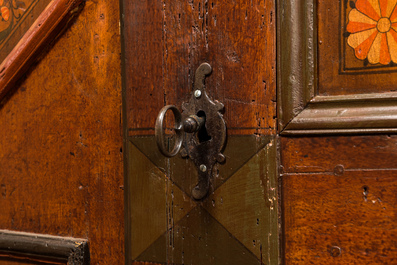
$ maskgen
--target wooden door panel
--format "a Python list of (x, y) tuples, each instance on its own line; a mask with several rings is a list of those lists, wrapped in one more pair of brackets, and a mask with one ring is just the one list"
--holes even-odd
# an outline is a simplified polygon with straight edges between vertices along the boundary
[(395, 264), (397, 260), (395, 249), (397, 232), (395, 226), (396, 207), (395, 203), (396, 199), (395, 191), (397, 184), (395, 180), (397, 176), (396, 171), (386, 170), (377, 171), (348, 171), (341, 175), (335, 175), (323, 173), (309, 174), (293, 174), (283, 175), (283, 197), (285, 237), (285, 264)]
[[(84, 1), (85, 6), (77, 18), (52, 47), (15, 87), (15, 93), (9, 94), (0, 102), (0, 228), (12, 230), (81, 238), (89, 241), (91, 264), (122, 264), (124, 260), (123, 185), (123, 161), (121, 113), (121, 76), (120, 71), (119, 4), (117, 0)], [(77, 1), (53, 1), (71, 4)], [(16, 75), (10, 68), (10, 75)]]
[(127, 98), (126, 103), (127, 126), (129, 131), (129, 136), (140, 134), (153, 134), (154, 123), (158, 112), (164, 104), (174, 104), (178, 106), (189, 99), (195, 70), (203, 62), (209, 62), (214, 70), (210, 78), (206, 78), (208, 94), (212, 98), (221, 101), (227, 110), (224, 115), (228, 125), (229, 134), (251, 134), (256, 132), (267, 135), (275, 134), (276, 99), (275, 88), (275, 4), (272, 0), (267, 2), (257, 1), (250, 3), (243, 1), (228, 2), (222, 1), (157, 1), (151, 2), (141, 1), (134, 3), (124, 3), (125, 19), (124, 23), (126, 87)]
[[(276, 129), (275, 60), (275, 5), (274, 1), (167, 1), (123, 1), (124, 62), (125, 74), (125, 132), (128, 152), (126, 160), (127, 168), (125, 177), (127, 196), (126, 214), (127, 234), (127, 262), (147, 262), (181, 264), (278, 264), (276, 157), (277, 144)], [(157, 114), (164, 105), (172, 104), (181, 109), (181, 104), (188, 101), (191, 96), (195, 70), (203, 62), (209, 63), (214, 70), (206, 80), (206, 90), (210, 98), (222, 102), (225, 106), (224, 118), (227, 125), (227, 143), (224, 151), (226, 162), (217, 166), (212, 180), (210, 193), (202, 202), (191, 199), (191, 190), (197, 182), (197, 170), (191, 161), (177, 157), (167, 159), (158, 152), (154, 137), (154, 126)]]
[[(394, 90), (395, 66), (392, 60), (386, 65), (378, 63), (368, 63), (368, 58), (360, 58), (344, 54), (354, 50), (349, 41), (355, 33), (350, 32), (349, 22), (344, 14), (354, 12), (356, 3), (370, 5), (368, 1), (349, 1), (349, 7), (346, 11), (346, 3), (340, 5), (341, 1), (326, 1), (298, 0), (296, 1), (279, 1), (280, 10), (278, 18), (279, 41), (278, 46), (278, 83), (279, 89), (278, 106), (279, 130), (282, 135), (381, 133), (395, 133), (397, 126), (397, 94)], [(361, 66), (352, 72), (345, 71), (341, 65), (342, 59), (350, 63), (359, 63)], [(384, 54), (389, 54), (383, 33), (379, 32), (380, 39), (383, 44), (382, 49), (379, 43), (373, 46), (378, 53), (381, 48)], [(391, 53), (397, 52), (396, 44)], [(372, 30), (376, 31), (376, 22)], [(363, 41), (367, 39), (360, 35)], [(379, 69), (372, 72), (374, 67)]]
[[(231, 160), (217, 167), (217, 173), (212, 181), (212, 189), (208, 197), (201, 201), (191, 199), (191, 190), (197, 182), (197, 173), (195, 167), (191, 162), (179, 157), (164, 159), (159, 153), (153, 136), (132, 137), (127, 149), (129, 153), (129, 177), (130, 211), (126, 223), (131, 224), (131, 260), (161, 263), (170, 262), (174, 264), (190, 263), (197, 264), (232, 264), (237, 261), (241, 264), (258, 264), (262, 261), (276, 262), (278, 254), (276, 205), (277, 201), (275, 161), (276, 157), (276, 143), (274, 137), (240, 136), (230, 136), (224, 155)], [(236, 158), (236, 150), (240, 150), (241, 156)]]
[(322, 137), (284, 138), (281, 141), (282, 189), (284, 240), (285, 264), (394, 264), (397, 258), (395, 254), (396, 241), (395, 218), (397, 210), (395, 203), (396, 199), (395, 190), (397, 173), (395, 169), (396, 143), (396, 136), (360, 136), (348, 137), (344, 136)]
[(395, 18), (392, 11), (396, 5), (394, 1), (332, 1), (293, 0), (279, 2), (279, 54), (278, 63), (279, 83), (279, 129), (282, 136), (280, 148), (280, 164), (283, 236), (283, 255), (285, 264), (396, 264), (395, 219), (396, 136), (392, 135), (397, 129), (395, 81), (396, 77), (395, 53), (397, 49), (392, 36), (395, 32), (391, 25)]

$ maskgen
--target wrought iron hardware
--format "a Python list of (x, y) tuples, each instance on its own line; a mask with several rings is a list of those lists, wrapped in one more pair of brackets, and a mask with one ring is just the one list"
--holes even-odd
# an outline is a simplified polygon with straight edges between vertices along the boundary
[[(205, 79), (212, 71), (211, 66), (207, 63), (203, 63), (196, 69), (192, 95), (190, 102), (182, 104), (182, 114), (175, 105), (168, 105), (162, 108), (157, 118), (155, 128), (155, 134), (158, 147), (161, 153), (168, 157), (174, 157), (179, 151), (183, 157), (189, 157), (194, 163), (198, 171), (198, 182), (192, 191), (192, 196), (197, 200), (204, 198), (208, 193), (210, 185), (210, 179), (213, 173), (213, 169), (216, 162), (221, 163), (225, 162), (225, 157), (222, 152), (226, 139), (226, 125), (221, 113), (224, 109), (224, 105), (216, 100), (212, 101), (208, 96), (205, 90)], [(174, 126), (175, 136), (175, 143), (171, 151), (168, 151), (165, 144), (165, 135), (163, 127), (164, 116), (169, 109), (173, 112), (175, 122)]]

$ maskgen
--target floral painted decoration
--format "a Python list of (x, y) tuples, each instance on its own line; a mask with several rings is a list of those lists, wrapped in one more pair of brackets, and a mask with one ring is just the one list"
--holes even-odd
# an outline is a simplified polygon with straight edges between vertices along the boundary
[(26, 10), (26, 3), (25, 5), (26, 0), (0, 0), (0, 43), (6, 39), (7, 37), (16, 26), (22, 17)]
[(350, 34), (347, 41), (348, 45), (352, 47), (355, 51), (355, 55), (358, 59), (363, 60), (368, 59), (369, 63), (387, 65), (392, 61), (397, 63), (397, 0), (357, 0), (353, 9), (349, 12), (349, 21), (347, 26), (347, 30)]
[(0, 14), (3, 21), (8, 21), (10, 16), (10, 11), (8, 7), (3, 4), (5, 4), (3, 0), (0, 0)]

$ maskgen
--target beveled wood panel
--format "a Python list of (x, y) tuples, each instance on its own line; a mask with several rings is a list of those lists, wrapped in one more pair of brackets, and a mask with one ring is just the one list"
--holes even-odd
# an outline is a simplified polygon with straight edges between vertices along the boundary
[(283, 195), (282, 199), (284, 211), (283, 221), (284, 231), (284, 246), (285, 264), (396, 264), (397, 260), (396, 246), (397, 246), (395, 220), (397, 210), (396, 206), (397, 170), (385, 170), (363, 171), (356, 170), (354, 171), (347, 171), (339, 175), (319, 173), (305, 174), (289, 174), (283, 175)]
[(230, 134), (249, 134), (256, 133), (269, 135), (275, 133), (275, 97), (275, 5), (273, 1), (257, 2), (238, 1), (232, 2), (215, 0), (206, 2), (202, 1), (140, 1), (133, 4), (125, 0), (124, 7), (125, 56), (124, 60), (126, 77), (127, 126), (129, 130), (128, 136), (152, 134), (156, 117), (162, 106), (174, 103), (180, 110), (182, 102), (186, 102), (191, 95), (193, 76), (196, 69), (202, 62), (207, 62), (213, 67), (213, 73), (206, 80), (208, 94), (213, 99), (221, 101), (225, 106), (225, 118)]
[[(371, 58), (356, 58), (361, 46), (356, 46), (358, 39), (367, 40), (363, 36), (359, 38), (353, 35), (362, 33), (354, 33), (352, 24), (355, 18), (351, 18), (351, 13), (358, 12), (355, 5), (372, 5), (366, 0), (348, 1), (333, 1), (291, 0), (289, 1), (279, 1), (278, 32), (278, 104), (279, 132), (283, 135), (355, 134), (388, 133), (397, 133), (397, 117), (396, 113), (397, 105), (397, 95), (394, 88), (394, 72), (397, 68), (393, 61), (383, 58), (386, 54), (394, 55), (397, 51), (397, 44), (393, 46), (393, 50), (387, 51), (386, 38), (387, 33), (378, 31), (376, 20), (370, 25), (376, 36), (376, 45), (371, 45), (370, 38), (367, 46), (372, 49), (370, 53), (364, 53)], [(354, 60), (362, 65), (358, 68), (353, 65), (350, 71), (341, 70), (342, 64)], [(346, 56), (341, 53), (348, 54), (354, 47), (356, 55)], [(376, 63), (382, 53), (382, 62)], [(373, 1), (372, 4), (378, 5), (378, 1)], [(393, 2), (382, 2), (389, 3), (392, 7)], [(349, 41), (352, 37), (356, 41)], [(387, 38), (392, 41), (392, 37)]]

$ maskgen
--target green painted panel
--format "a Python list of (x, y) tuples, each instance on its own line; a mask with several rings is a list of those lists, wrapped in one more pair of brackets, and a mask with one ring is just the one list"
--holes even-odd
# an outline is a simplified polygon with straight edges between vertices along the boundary
[[(129, 144), (129, 150), (130, 154), (133, 159), (129, 165), (130, 181), (130, 185), (128, 189), (130, 193), (131, 217), (130, 215), (132, 246), (132, 257), (135, 258), (147, 248), (159, 237), (166, 231), (169, 226), (169, 222), (176, 222), (186, 215), (196, 204), (168, 179), (163, 172), (158, 169), (150, 160), (133, 145)], [(165, 253), (165, 247), (161, 250)]]
[(217, 165), (211, 183), (211, 193), (202, 201), (194, 201), (190, 196), (190, 191), (197, 181), (197, 171), (192, 162), (179, 156), (169, 159), (159, 153), (153, 136), (130, 138), (128, 168), (128, 193), (127, 211), (130, 215), (127, 226), (130, 233), (132, 260), (172, 264), (278, 264), (278, 231), (276, 165), (276, 143), (274, 137), (259, 137), (253, 136), (229, 136), (224, 153), (227, 160), (223, 165)]
[[(207, 211), (200, 207), (196, 207), (170, 230), (161, 237), (136, 260), (143, 261), (162, 262), (166, 261), (171, 264), (203, 264), (226, 265), (230, 264), (259, 265), (260, 261), (225, 229), (216, 219), (209, 215)], [(168, 248), (168, 255), (164, 256), (159, 255), (159, 249)]]
[(277, 194), (274, 188), (274, 166), (271, 162), (275, 157), (274, 142), (270, 142), (266, 147), (262, 149), (256, 154), (211, 195), (204, 203), (205, 209), (215, 218), (248, 249), (260, 260), (270, 260), (271, 256), (267, 251), (262, 250), (271, 248), (268, 242), (277, 241), (277, 216), (274, 209), (277, 204)]

